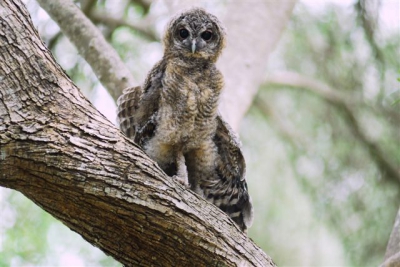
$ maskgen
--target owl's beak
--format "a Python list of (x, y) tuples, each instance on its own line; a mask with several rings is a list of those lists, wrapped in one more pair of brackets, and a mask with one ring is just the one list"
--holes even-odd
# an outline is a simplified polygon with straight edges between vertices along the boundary
[(195, 38), (192, 42), (192, 48), (191, 46), (192, 53), (195, 53), (196, 49), (196, 40)]

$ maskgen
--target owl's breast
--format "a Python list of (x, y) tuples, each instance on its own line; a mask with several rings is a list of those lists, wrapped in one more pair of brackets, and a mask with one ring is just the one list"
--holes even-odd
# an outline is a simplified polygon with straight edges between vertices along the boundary
[(210, 88), (200, 86), (190, 81), (185, 81), (176, 86), (164, 87), (157, 116), (158, 120), (157, 134), (164, 137), (163, 139), (170, 144), (188, 144), (188, 146), (194, 146), (206, 139), (210, 138), (216, 127), (215, 119), (217, 111), (218, 95)]

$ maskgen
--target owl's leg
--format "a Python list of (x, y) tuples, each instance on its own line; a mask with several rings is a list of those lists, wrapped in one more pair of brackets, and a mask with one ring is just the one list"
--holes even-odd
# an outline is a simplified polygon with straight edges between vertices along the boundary
[(155, 160), (164, 172), (171, 177), (176, 178), (179, 182), (185, 186), (189, 187), (188, 176), (185, 163), (185, 159), (181, 151), (176, 152), (173, 146), (161, 142), (156, 139), (154, 139), (149, 141), (149, 142), (145, 148), (145, 152), (154, 160)]
[(177, 174), (173, 176), (183, 185), (189, 188), (190, 187), (188, 179), (188, 174), (187, 170), (184, 156), (182, 152), (180, 150), (177, 155), (176, 165), (177, 167)]
[(215, 145), (211, 140), (208, 140), (203, 142), (201, 146), (190, 151), (186, 155), (186, 161), (188, 172), (189, 183), (191, 184), (191, 189), (195, 192), (207, 199), (209, 194), (204, 186), (210, 183), (215, 183), (217, 180), (217, 174), (215, 170), (216, 161), (217, 157), (217, 149)]
[(144, 148), (145, 151), (150, 158), (157, 162), (157, 163), (161, 168), (167, 175), (171, 176), (176, 175), (177, 171), (175, 163), (175, 157), (173, 152), (173, 148), (171, 145), (167, 145), (161, 142), (155, 138), (154, 138), (148, 142)]

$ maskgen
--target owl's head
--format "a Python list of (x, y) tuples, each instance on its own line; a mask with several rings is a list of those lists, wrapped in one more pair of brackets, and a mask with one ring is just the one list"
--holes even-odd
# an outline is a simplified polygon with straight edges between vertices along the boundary
[(194, 8), (189, 10), (188, 10), (173, 18), (168, 25), (164, 38), (165, 53), (167, 53), (172, 56), (184, 59), (204, 59), (208, 61), (215, 62), (219, 56), (225, 44), (225, 30), (217, 17), (200, 8)]

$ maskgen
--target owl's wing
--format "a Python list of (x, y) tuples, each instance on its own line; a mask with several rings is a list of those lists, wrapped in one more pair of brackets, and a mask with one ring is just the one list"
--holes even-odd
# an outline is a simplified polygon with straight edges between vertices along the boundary
[[(251, 199), (248, 192), (247, 184), (245, 178), (245, 161), (240, 146), (240, 142), (228, 124), (218, 114), (217, 119), (217, 128), (216, 133), (213, 139), (218, 149), (219, 158), (217, 162), (216, 170), (220, 180), (219, 190), (223, 191), (219, 197), (214, 194), (214, 203), (218, 206), (225, 212), (239, 225), (242, 230), (246, 230), (251, 225), (253, 217), (253, 209)], [(223, 187), (229, 187), (224, 189)]]
[(133, 140), (142, 147), (145, 145), (148, 140), (154, 136), (157, 125), (156, 116), (159, 106), (160, 93), (162, 88), (161, 81), (164, 69), (163, 68), (163, 64), (157, 63), (148, 76), (143, 87), (133, 87), (125, 89), (122, 95), (118, 98), (117, 103), (118, 108), (117, 115), (121, 131), (125, 133), (126, 136)]
[(123, 133), (128, 137), (133, 140), (134, 140), (136, 132), (136, 126), (137, 122), (135, 119), (135, 114), (138, 107), (139, 102), (142, 92), (140, 85), (136, 87), (131, 87), (124, 90), (122, 95), (118, 98), (117, 103), (117, 117), (120, 128)]

